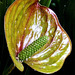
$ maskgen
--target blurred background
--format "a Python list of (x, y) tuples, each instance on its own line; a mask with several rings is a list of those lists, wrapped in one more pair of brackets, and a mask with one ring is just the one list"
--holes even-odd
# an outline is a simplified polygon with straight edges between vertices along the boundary
[[(50, 7), (57, 15), (60, 22), (60, 23), (65, 30), (67, 32), (71, 39), (73, 45), (71, 54), (69, 55), (65, 62), (63, 66), (60, 70), (61, 71), (59, 71), (55, 73), (50, 75), (75, 75), (75, 71), (74, 73), (75, 69), (74, 70), (75, 66), (75, 63), (74, 65), (75, 61), (74, 57), (75, 55), (74, 56), (75, 52), (75, 46), (74, 48), (75, 40), (75, 0), (52, 0)], [(7, 9), (11, 3), (13, 3), (14, 0), (0, 0), (0, 75), (8, 75), (6, 72), (9, 71), (7, 70), (11, 68), (10, 64), (11, 66), (11, 63), (13, 63), (10, 57), (7, 46), (5, 37), (4, 28), (4, 16)], [(35, 71), (25, 64), (24, 63), (25, 69), (25, 71), (24, 72), (20, 72), (16, 67), (9, 75), (16, 75), (16, 74), (23, 75), (32, 75), (36, 74), (41, 75), (46, 75), (41, 73), (40, 73), (36, 71)]]

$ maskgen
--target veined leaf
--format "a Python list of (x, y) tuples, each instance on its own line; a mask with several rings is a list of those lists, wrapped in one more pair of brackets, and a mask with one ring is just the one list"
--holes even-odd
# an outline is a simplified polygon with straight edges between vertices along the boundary
[(41, 49), (32, 55), (28, 60), (24, 61), (27, 64), (34, 69), (40, 72), (45, 73), (53, 73), (59, 70), (62, 66), (67, 56), (70, 54), (71, 50), (71, 41), (68, 35), (65, 31), (61, 26), (55, 13), (50, 9), (46, 7), (42, 6), (38, 3), (38, 0), (16, 0), (8, 9), (5, 16), (5, 30), (6, 38), (7, 42), (10, 55), (16, 67), (21, 71), (25, 70), (24, 69), (24, 68), (21, 62), (17, 61), (16, 56), (17, 58), (17, 56), (20, 52), (22, 50), (32, 43), (34, 41), (40, 37), (45, 35), (49, 37), (49, 39), (48, 43), (44, 45)]

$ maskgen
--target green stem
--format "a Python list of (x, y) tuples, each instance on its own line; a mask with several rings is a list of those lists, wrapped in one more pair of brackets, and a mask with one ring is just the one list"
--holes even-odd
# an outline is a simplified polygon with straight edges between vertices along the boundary
[(51, 2), (51, 0), (41, 0), (40, 3), (40, 4), (45, 6), (48, 7), (50, 6)]
[(15, 67), (13, 63), (8, 67), (10, 68), (7, 68), (7, 71), (6, 68), (2, 75), (7, 75), (11, 73)]
[(30, 67), (28, 65), (24, 75), (30, 75)]

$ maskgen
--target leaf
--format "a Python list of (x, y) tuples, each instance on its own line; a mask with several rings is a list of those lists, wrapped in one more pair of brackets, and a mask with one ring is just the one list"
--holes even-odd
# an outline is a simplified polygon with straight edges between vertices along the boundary
[(6, 38), (7, 42), (10, 55), (16, 67), (21, 71), (25, 70), (24, 69), (23, 64), (16, 59), (17, 56), (20, 52), (22, 50), (32, 43), (34, 41), (40, 37), (45, 35), (49, 37), (49, 39), (48, 43), (31, 56), (28, 60), (24, 61), (27, 64), (32, 68), (35, 70), (36, 70), (40, 72), (48, 74), (53, 73), (59, 70), (62, 66), (67, 56), (70, 54), (71, 50), (71, 41), (68, 35), (65, 31), (61, 26), (55, 13), (50, 9), (46, 7), (42, 6), (38, 3), (38, 0), (16, 0), (8, 9), (5, 16), (5, 30)]
[(50, 6), (51, 2), (51, 0), (41, 0), (40, 3), (40, 4), (45, 6), (48, 7)]
[[(0, 10), (0, 22), (1, 23), (3, 22), (1, 21), (2, 19), (2, 10)], [(2, 6), (3, 4), (0, 0), (0, 9), (2, 9)], [(0, 33), (2, 28), (1, 27), (2, 27), (1, 24), (0, 25)], [(1, 32), (0, 35), (2, 34)]]
[(1, 0), (0, 2), (0, 6), (2, 4)]

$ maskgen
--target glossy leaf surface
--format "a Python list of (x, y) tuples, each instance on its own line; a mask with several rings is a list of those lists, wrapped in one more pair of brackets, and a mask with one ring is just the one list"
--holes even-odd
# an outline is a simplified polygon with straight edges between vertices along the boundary
[(45, 73), (53, 73), (59, 70), (62, 66), (66, 57), (70, 54), (71, 50), (71, 42), (69, 37), (65, 31), (64, 30), (59, 23), (58, 19), (55, 13), (50, 9), (46, 7), (42, 6), (38, 3), (38, 0), (16, 0), (8, 9), (5, 16), (5, 28), (6, 38), (7, 42), (10, 55), (16, 67), (21, 71), (25, 70), (24, 69), (23, 64), (16, 60), (17, 54), (22, 50), (34, 41), (40, 37), (44, 35), (48, 36), (49, 38), (49, 40), (47, 44), (38, 51), (35, 53), (34, 53), (32, 57), (30, 57), (27, 61), (23, 61), (27, 64), (34, 69), (40, 72)]

